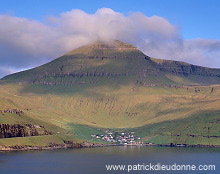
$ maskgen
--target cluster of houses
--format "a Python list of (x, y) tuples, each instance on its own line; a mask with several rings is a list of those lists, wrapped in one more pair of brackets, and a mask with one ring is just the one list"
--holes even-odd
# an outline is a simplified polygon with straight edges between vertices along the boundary
[(105, 141), (111, 142), (114, 143), (122, 144), (127, 145), (140, 145), (143, 143), (140, 141), (140, 137), (136, 136), (135, 133), (135, 132), (126, 133), (122, 132), (116, 132), (114, 133), (106, 131), (106, 134), (104, 135), (91, 135), (92, 138), (101, 139)]

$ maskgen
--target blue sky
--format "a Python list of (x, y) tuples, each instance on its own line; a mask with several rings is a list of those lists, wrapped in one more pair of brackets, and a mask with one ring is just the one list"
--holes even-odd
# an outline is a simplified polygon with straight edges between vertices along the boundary
[(220, 21), (219, 23), (220, 15), (219, 10), (220, 4), (220, 0), (92, 0), (16, 0), (1, 1), (0, 10), (0, 78), (8, 74), (38, 66), (54, 59), (69, 51), (87, 43), (99, 40), (107, 41), (117, 39), (132, 44), (137, 47), (145, 54), (152, 57), (172, 60), (176, 60), (207, 67), (220, 68)]

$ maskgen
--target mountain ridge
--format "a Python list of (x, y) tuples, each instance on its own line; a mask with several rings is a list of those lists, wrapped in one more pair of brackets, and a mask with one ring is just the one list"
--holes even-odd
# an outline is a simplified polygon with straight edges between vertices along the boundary
[[(124, 43), (116, 40), (116, 41), (108, 43), (102, 42), (97, 42), (85, 45), (73, 50), (58, 58), (50, 62), (35, 68), (26, 71), (20, 72), (3, 77), (2, 80), (6, 80), (23, 83), (42, 84), (76, 84), (76, 80), (79, 83), (97, 83), (88, 79), (89, 77), (95, 79), (98, 77), (102, 80), (102, 77), (108, 77), (123, 78), (122, 76), (132, 75), (133, 80), (129, 80), (126, 76), (128, 83), (135, 83), (138, 81), (144, 84), (148, 85), (152, 84), (159, 85), (203, 85), (220, 84), (220, 69), (215, 69), (189, 64), (184, 62), (167, 60), (151, 58), (143, 53), (135, 47), (130, 44)], [(200, 80), (202, 76), (203, 80)]]

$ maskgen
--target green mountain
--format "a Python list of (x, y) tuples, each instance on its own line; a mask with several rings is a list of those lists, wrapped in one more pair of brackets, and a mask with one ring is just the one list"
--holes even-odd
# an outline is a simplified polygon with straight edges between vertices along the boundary
[(220, 84), (220, 69), (216, 69), (206, 68), (189, 64), (183, 62), (162, 60), (148, 57), (136, 48), (129, 44), (118, 41), (113, 41), (115, 42), (107, 44), (100, 42), (98, 42), (81, 47), (70, 52), (48, 63), (33, 69), (9, 75), (3, 78), (3, 80), (8, 80), (28, 84), (37, 84), (60, 85), (95, 85), (110, 84), (110, 86), (124, 84), (141, 84), (147, 86), (171, 85), (175, 84), (184, 85), (197, 85)]
[(141, 137), (141, 141), (159, 144), (186, 144), (193, 145), (197, 144), (210, 145), (219, 145), (220, 131), (219, 125), (220, 85), (220, 69), (214, 69), (188, 64), (184, 62), (156, 59), (145, 55), (136, 48), (129, 44), (118, 41), (109, 43), (97, 42), (83, 46), (68, 53), (44, 65), (25, 71), (9, 75), (0, 80), (0, 147), (16, 146), (39, 146), (43, 147), (58, 144), (62, 146), (70, 146), (66, 142), (82, 143), (86, 141), (100, 143), (105, 143), (105, 141), (94, 138), (90, 135), (104, 134), (110, 130), (115, 133), (121, 131), (125, 132), (134, 131), (136, 135)]

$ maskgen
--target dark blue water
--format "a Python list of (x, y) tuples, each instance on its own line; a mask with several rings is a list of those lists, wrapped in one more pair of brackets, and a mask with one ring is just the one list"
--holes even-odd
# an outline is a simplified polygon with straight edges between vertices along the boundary
[[(118, 147), (111, 147), (89, 148), (65, 150), (41, 151), (17, 152), (0, 153), (0, 173), (3, 174), (87, 174), (124, 173), (139, 173), (170, 174), (174, 173), (183, 174), (193, 173), (197, 174), (220, 174), (220, 149), (216, 148), (194, 148), (160, 147), (132, 147), (120, 146)], [(122, 164), (129, 165), (146, 165), (150, 163), (155, 164), (159, 163), (171, 165), (175, 163), (179, 165), (181, 164), (196, 165), (215, 165), (215, 171), (149, 171), (143, 170), (129, 171), (107, 171), (105, 166), (109, 164), (114, 165)]]

